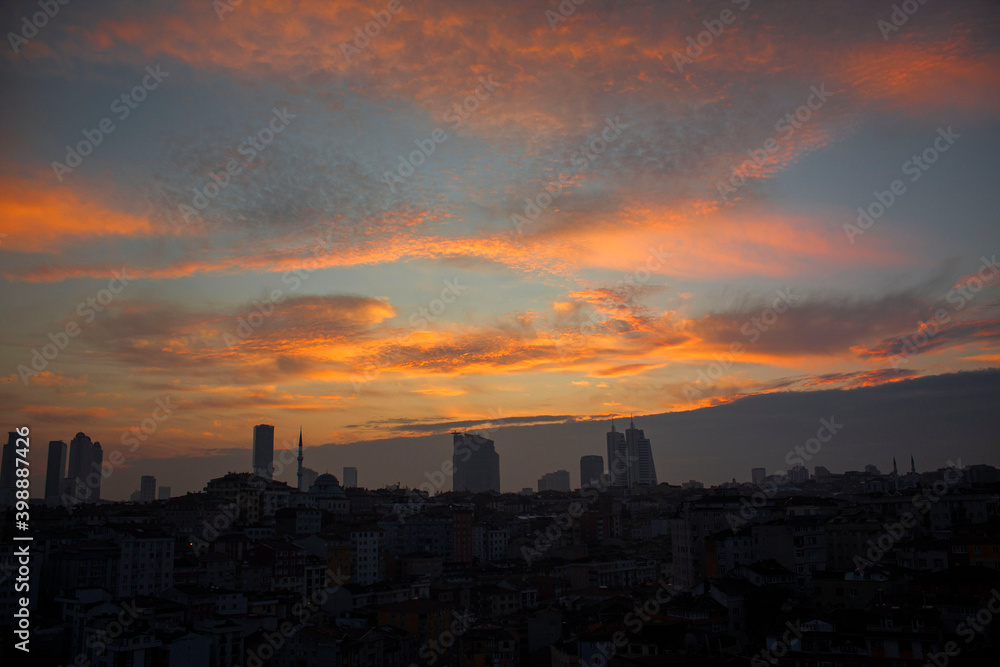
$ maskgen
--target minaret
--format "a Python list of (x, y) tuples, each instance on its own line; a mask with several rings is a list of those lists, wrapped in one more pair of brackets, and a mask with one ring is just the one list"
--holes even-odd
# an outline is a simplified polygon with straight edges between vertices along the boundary
[(302, 430), (300, 426), (300, 432), (298, 446), (298, 456), (297, 460), (298, 464), (297, 477), (297, 483), (298, 491), (302, 492), (303, 462), (303, 453)]

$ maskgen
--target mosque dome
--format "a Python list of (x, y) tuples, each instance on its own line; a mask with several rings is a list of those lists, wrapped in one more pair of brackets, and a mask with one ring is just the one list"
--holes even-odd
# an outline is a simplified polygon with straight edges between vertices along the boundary
[(309, 493), (343, 493), (343, 490), (338, 479), (332, 474), (326, 473), (317, 477), (315, 481), (309, 490)]

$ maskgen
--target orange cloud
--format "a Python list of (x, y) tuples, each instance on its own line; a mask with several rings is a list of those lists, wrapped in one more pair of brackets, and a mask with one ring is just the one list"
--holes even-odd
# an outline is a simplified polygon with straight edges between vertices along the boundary
[(866, 100), (890, 105), (895, 110), (918, 115), (937, 113), (944, 109), (961, 109), (994, 114), (1000, 111), (1000, 53), (978, 52), (967, 38), (960, 36), (948, 41), (921, 41), (917, 39), (902, 39), (889, 44), (880, 43), (860, 46), (849, 51), (839, 63), (842, 79), (854, 87), (857, 94)]
[[(153, 225), (147, 219), (110, 209), (92, 193), (73, 189), (55, 182), (47, 183), (38, 177), (32, 179), (6, 174), (0, 177), (0, 216), (3, 220), (8, 237), (4, 239), (3, 248), (11, 251), (49, 253), (68, 248), (88, 239), (112, 236), (147, 236), (154, 233)], [(101, 275), (108, 275), (106, 269)]]

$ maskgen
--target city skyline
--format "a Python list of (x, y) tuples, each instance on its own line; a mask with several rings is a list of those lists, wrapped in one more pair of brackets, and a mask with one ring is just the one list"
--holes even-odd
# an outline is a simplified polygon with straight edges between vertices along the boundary
[[(622, 414), (679, 414), (749, 396), (874, 386), (997, 368), (998, 192), (993, 186), (1000, 135), (995, 11), (978, 2), (921, 3), (918, 15), (889, 31), (890, 8), (849, 1), (804, 10), (796, 3), (623, 3), (620, 10), (594, 4), (552, 20), (537, 3), (509, 0), (503, 13), (446, 1), (415, 11), (406, 4), (363, 50), (352, 43), (374, 11), (355, 2), (302, 3), (290, 14), (267, 5), (218, 13), (182, 3), (140, 4), (98, 0), (66, 9), (0, 59), (0, 70), (18, 100), (0, 111), (11, 140), (0, 166), (4, 295), (13, 318), (1, 345), (0, 421), (33, 426), (43, 443), (85, 432), (112, 449), (133, 438), (122, 472), (141, 461), (180, 489), (179, 467), (193, 458), (214, 471), (242, 446), (247, 429), (260, 422), (305, 429), (313, 445), (384, 442), (491, 423), (564, 424)], [(656, 462), (683, 479), (705, 474), (659, 450)], [(723, 8), (732, 12), (722, 34), (712, 34)], [(259, 38), (276, 49), (242, 49)], [(23, 17), (34, 15), (38, 3), (23, 2)], [(497, 20), (491, 37), (481, 13)], [(667, 443), (671, 433), (647, 431)]]
[[(433, 482), (430, 489), (425, 483), (411, 487), (388, 483), (370, 490), (407, 490), (412, 493), (419, 492), (432, 496), (456, 492), (511, 494), (513, 489), (501, 490), (497, 479), (499, 458), (494, 441), (475, 434), (452, 433), (453, 453), (452, 465), (439, 473), (446, 480), (451, 477), (453, 489), (447, 483)], [(772, 470), (762, 467), (752, 467), (746, 475), (721, 484), (722, 488), (750, 485), (762, 489), (768, 488), (788, 490), (809, 482), (820, 482), (835, 477), (868, 477), (896, 479), (912, 487), (912, 478), (950, 468), (974, 470), (994, 468), (983, 462), (948, 461), (946, 466), (919, 471), (911, 454), (909, 472), (899, 473), (895, 457), (891, 461), (891, 471), (882, 472), (877, 464), (868, 463), (857, 470), (832, 471), (826, 466), (806, 466), (801, 459), (790, 462), (791, 467)], [(537, 489), (522, 487), (521, 492), (558, 491), (568, 493), (589, 487), (583, 475), (585, 468), (594, 471), (592, 487), (604, 490), (617, 488), (622, 492), (656, 492), (657, 485), (630, 483), (634, 476), (624, 461), (620, 461), (617, 470), (604, 470), (600, 455), (585, 455), (580, 458), (580, 484), (574, 484), (568, 469), (542, 473), (537, 482)], [(100, 496), (85, 490), (73, 496), (75, 478), (67, 477), (59, 480), (60, 496), (45, 494), (50, 506), (72, 507), (101, 501)], [(141, 475), (139, 488), (127, 499), (133, 502), (146, 503), (171, 499), (171, 486), (158, 486), (154, 475)], [(316, 473), (300, 465), (302, 461), (296, 458), (294, 483), (281, 481), (254, 471), (228, 471), (225, 477), (255, 475), (269, 483), (274, 482), (296, 493), (315, 493), (314, 478), (304, 485), (299, 484), (299, 472)], [(18, 434), (10, 432), (8, 445), (0, 462), (0, 493), (13, 490), (15, 465), (12, 445)], [(59, 465), (52, 466), (53, 461), (65, 463), (65, 442), (49, 442), (46, 491), (50, 490), (49, 478)], [(344, 467), (343, 479), (338, 480), (328, 472), (323, 475), (343, 488), (371, 489), (357, 485), (358, 468)], [(693, 480), (661, 483), (678, 488), (705, 488), (704, 483)], [(253, 464), (264, 463), (258, 456), (258, 449), (251, 444)], [(79, 432), (74, 440), (86, 444), (89, 439)], [(274, 470), (273, 461), (261, 469)], [(204, 483), (196, 480), (194, 484), (200, 491)], [(0, 505), (10, 505), (11, 501), (1, 498)], [(110, 502), (121, 502), (126, 499), (104, 499)], [(475, 459), (481, 452), (487, 457)], [(794, 450), (801, 454), (807, 448)], [(713, 489), (720, 485), (710, 484)]]
[(640, 665), (986, 664), (1000, 643), (1000, 367), (1000, 4), (986, 0), (426, 0), (10, 0), (0, 50), (0, 290), (5, 308), (0, 345), (0, 531), (0, 664), (217, 667), (616, 667)]
[[(800, 431), (804, 436), (801, 441), (793, 445), (781, 456), (775, 456), (770, 465), (761, 465), (763, 461), (750, 458), (744, 467), (735, 469), (729, 475), (716, 472), (714, 475), (690, 475), (689, 469), (679, 468), (673, 477), (657, 480), (666, 484), (678, 485), (687, 481), (696, 479), (709, 486), (730, 481), (732, 479), (742, 482), (752, 481), (752, 468), (762, 468), (769, 477), (776, 472), (790, 473), (793, 467), (803, 466), (810, 477), (815, 467), (825, 468), (842, 473), (851, 470), (863, 470), (868, 466), (874, 465), (883, 469), (892, 469), (896, 456), (904, 460), (909, 459), (913, 465), (914, 454), (909, 445), (901, 445), (886, 455), (886, 461), (873, 461), (868, 447), (861, 445), (854, 464), (837, 464), (838, 459), (828, 455), (818, 456), (819, 451), (811, 452), (808, 435), (813, 435), (816, 431), (815, 427), (809, 426)], [(410, 477), (379, 474), (384, 466), (374, 463), (367, 470), (362, 466), (342, 466), (338, 461), (338, 455), (348, 455), (354, 462), (358, 461), (358, 448), (364, 447), (367, 443), (358, 443), (351, 454), (345, 451), (352, 448), (339, 445), (320, 447), (313, 446), (305, 448), (304, 469), (307, 477), (306, 490), (311, 484), (310, 480), (319, 473), (305, 464), (311, 463), (316, 465), (314, 456), (326, 454), (322, 457), (331, 464), (321, 467), (328, 472), (341, 466), (344, 472), (361, 469), (366, 475), (366, 479), (376, 479), (368, 488), (384, 488), (399, 484), (408, 488), (420, 488), (441, 466), (436, 461), (435, 454), (429, 452), (416, 458), (416, 465), (421, 471), (411, 470)], [(551, 459), (554, 463), (539, 463), (537, 470), (518, 463), (513, 466), (522, 475), (516, 479), (530, 479), (530, 484), (521, 484), (516, 481), (502, 484), (501, 492), (514, 492), (526, 487), (535, 488), (539, 476), (559, 468), (579, 472), (581, 459), (596, 457), (603, 459), (602, 455), (592, 453), (596, 451), (603, 451), (606, 442), (595, 445), (592, 438), (589, 444), (563, 451), (563, 455), (576, 458), (575, 460)], [(290, 438), (283, 440), (284, 448), (273, 450), (272, 463), (280, 458), (282, 474), (277, 478), (293, 486), (297, 486), (297, 449), (292, 446), (296, 441)], [(497, 454), (503, 454), (506, 449), (516, 457), (516, 453), (509, 448), (524, 437), (513, 433), (538, 431), (539, 426), (505, 427), (494, 426), (486, 431), (493, 433)], [(985, 438), (972, 447), (966, 445), (954, 451), (963, 451), (967, 461), (971, 460), (979, 463), (992, 464), (996, 462), (996, 450), (991, 445), (991, 440)], [(225, 460), (254, 460), (252, 437), (239, 452), (230, 456)], [(180, 485), (181, 493), (198, 491), (201, 487), (197, 480), (190, 480), (190, 472), (186, 470), (184, 483)], [(251, 471), (250, 466), (241, 467), (239, 464), (226, 467), (227, 463), (205, 474), (220, 474), (233, 471)], [(602, 421), (595, 419), (588, 422), (578, 422), (574, 426), (588, 428), (593, 434), (604, 427)], [(139, 486), (139, 477), (135, 476), (135, 486), (116, 494), (111, 500), (127, 500)], [(109, 479), (121, 478), (125, 470), (112, 466), (110, 470), (106, 469), (106, 479), (101, 481), (103, 485)], [(843, 436), (838, 433), (840, 425), (836, 423), (836, 415), (832, 415), (834, 431), (830, 436), (837, 436), (837, 449), (844, 448)], [(455, 435), (451, 433), (438, 436), (429, 436), (424, 439), (435, 440), (438, 447), (449, 439), (454, 440)], [(999, 425), (996, 417), (989, 415), (980, 427), (988, 431)], [(660, 443), (654, 437), (652, 449), (661, 449), (660, 454), (654, 454), (654, 458), (662, 458), (667, 447), (666, 443)], [(931, 456), (931, 460), (939, 467), (943, 466), (956, 457), (943, 458)], [(977, 409), (977, 403), (969, 403), (970, 398), (960, 399), (969, 405), (969, 409), (977, 414), (989, 414)], [(571, 476), (571, 488), (576, 489), (582, 487), (579, 479), (574, 472)], [(452, 476), (448, 474), (446, 483), (437, 490), (445, 491), (450, 489)], [(503, 434), (507, 429), (515, 429), (510, 436), (511, 442), (505, 444)], [(1000, 374), (995, 378), (983, 378), (989, 388), (996, 382), (1000, 380)], [(901, 433), (899, 443), (913, 442), (912, 437)], [(718, 407), (724, 411), (739, 406), (738, 401), (733, 404)], [(869, 391), (890, 392), (896, 388), (886, 387), (880, 389), (874, 388)], [(633, 414), (630, 418), (630, 427), (626, 432), (633, 429), (636, 418)], [(567, 440), (578, 443), (582, 441), (576, 436), (567, 436)], [(453, 441), (449, 447), (449, 459), (454, 459)], [(827, 418), (821, 417), (815, 421), (822, 428)], [(655, 416), (641, 415), (637, 417), (641, 422)], [(918, 424), (912, 430), (916, 433), (925, 432)], [(141, 468), (135, 468), (132, 473), (145, 475)], [(622, 444), (627, 449), (624, 434), (620, 432)], [(710, 418), (705, 423), (715, 423), (718, 428), (717, 420)], [(541, 436), (544, 441), (553, 444), (551, 438)], [(978, 390), (972, 388), (973, 396), (980, 396)], [(701, 440), (695, 440), (696, 448), (700, 449)], [(844, 391), (836, 391), (842, 400)], [(377, 455), (373, 462), (382, 460)], [(48, 475), (48, 457), (45, 470)], [(528, 451), (538, 451), (529, 446)], [(771, 400), (765, 397), (755, 400)], [(548, 426), (551, 428), (560, 426), (556, 424)], [(611, 470), (607, 467), (606, 472), (611, 475)], [(346, 486), (347, 479), (340, 480)], [(606, 440), (610, 433), (603, 434)], [(757, 419), (760, 415), (754, 415), (752, 419)], [(918, 447), (916, 451), (927, 451)], [(669, 417), (672, 415), (662, 415), (659, 417)], [(697, 416), (697, 412), (692, 412), (691, 415)], [(697, 435), (702, 438), (704, 432)], [(970, 427), (970, 433), (975, 431)], [(499, 461), (505, 460), (500, 456)], [(404, 439), (404, 443), (411, 439)]]

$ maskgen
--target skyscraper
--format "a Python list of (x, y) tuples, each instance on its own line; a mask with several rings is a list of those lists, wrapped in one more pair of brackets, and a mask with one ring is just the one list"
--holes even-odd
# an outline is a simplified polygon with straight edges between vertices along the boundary
[(69, 453), (68, 472), (67, 477), (73, 479), (84, 478), (93, 459), (93, 445), (91, 439), (82, 432), (78, 432), (71, 441), (69, 447)]
[(487, 491), (500, 491), (499, 455), (495, 450), (495, 442), (476, 434), (453, 433), (453, 490), (458, 491), (482, 492)]
[(611, 431), (607, 433), (607, 454), (608, 470), (611, 486), (628, 487), (628, 452), (624, 434), (615, 430), (614, 422), (612, 418), (611, 423)]
[(140, 489), (139, 502), (147, 503), (155, 501), (156, 481), (155, 476), (145, 475), (140, 477)]
[(61, 441), (49, 441), (46, 475), (45, 496), (46, 500), (58, 498), (60, 494), (63, 480), (66, 476), (67, 452), (67, 446), (65, 442)]
[(344, 467), (342, 476), (343, 484), (343, 488), (356, 488), (358, 485), (358, 472), (356, 467)]
[(273, 458), (274, 426), (262, 424), (253, 427), (253, 440), (252, 463), (253, 471), (256, 475), (268, 479), (272, 479), (273, 469)]
[(69, 461), (66, 492), (77, 502), (92, 502), (100, 498), (101, 466), (103, 459), (103, 452), (99, 443), (92, 442), (90, 438), (80, 431), (71, 441), (69, 448)]
[(101, 500), (101, 486), (103, 478), (102, 470), (103, 462), (103, 451), (100, 442), (93, 442), (93, 448), (92, 469), (88, 474), (87, 481), (92, 490), (91, 501), (94, 502)]
[(766, 477), (766, 469), (761, 467), (751, 469), (752, 483), (755, 485), (759, 485), (763, 483)]
[(19, 435), (13, 431), (8, 434), (8, 442), (3, 446), (2, 457), (2, 461), (0, 461), (0, 504), (11, 505), (15, 499), (14, 491), (15, 493), (16, 441)]
[(637, 486), (656, 486), (658, 482), (649, 439), (645, 438), (643, 430), (635, 428), (634, 421), (630, 421), (630, 428), (626, 430), (625, 437), (628, 456), (628, 484), (630, 488)]
[(585, 488), (596, 485), (603, 476), (604, 472), (604, 462), (603, 457), (596, 455), (584, 455), (580, 461), (580, 470), (581, 488)]

